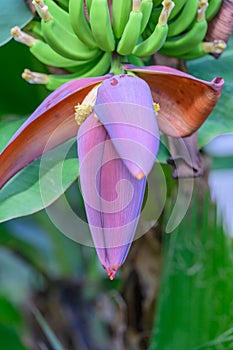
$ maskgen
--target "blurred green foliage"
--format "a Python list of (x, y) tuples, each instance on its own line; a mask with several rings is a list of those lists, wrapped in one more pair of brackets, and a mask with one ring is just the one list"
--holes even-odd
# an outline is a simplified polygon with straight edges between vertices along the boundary
[(44, 66), (31, 55), (27, 47), (12, 40), (7, 44), (0, 48), (0, 73), (2, 85), (0, 104), (0, 118), (9, 119), (16, 118), (20, 116), (26, 116), (33, 112), (33, 111), (42, 101), (48, 94), (48, 92), (43, 86), (37, 85), (30, 85), (21, 78), (21, 75), (26, 67), (36, 71), (47, 72)]
[[(158, 307), (155, 319), (155, 326), (149, 350), (161, 349), (166, 350), (175, 350), (186, 349), (193, 350), (206, 349), (210, 350), (229, 349), (231, 341), (226, 341), (228, 334), (223, 334), (233, 327), (233, 286), (232, 282), (233, 266), (233, 242), (231, 237), (224, 233), (221, 223), (217, 218), (216, 207), (211, 201), (208, 192), (202, 199), (199, 194), (195, 193), (188, 211), (181, 224), (169, 235), (164, 236), (164, 260)], [(233, 334), (232, 329), (229, 335)]]

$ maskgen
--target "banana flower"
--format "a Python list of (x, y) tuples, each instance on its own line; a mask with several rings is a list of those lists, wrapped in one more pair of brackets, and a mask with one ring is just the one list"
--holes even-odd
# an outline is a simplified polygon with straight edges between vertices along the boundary
[(116, 272), (125, 260), (134, 237), (143, 201), (147, 176), (153, 166), (159, 146), (159, 134), (163, 133), (176, 138), (186, 137), (194, 133), (208, 117), (218, 100), (224, 83), (222, 78), (215, 78), (210, 82), (204, 81), (172, 68), (160, 66), (138, 67), (126, 64), (123, 69), (130, 74), (113, 75), (109, 74), (101, 77), (79, 79), (68, 82), (49, 95), (13, 136), (0, 155), (0, 188), (19, 171), (44, 153), (54, 148), (77, 135), (78, 153), (80, 164), (80, 180), (88, 221), (99, 259), (111, 279), (115, 277)]

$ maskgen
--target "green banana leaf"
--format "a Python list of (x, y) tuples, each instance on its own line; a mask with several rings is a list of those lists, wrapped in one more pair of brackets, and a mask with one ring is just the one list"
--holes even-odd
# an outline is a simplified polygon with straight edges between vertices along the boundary
[(226, 235), (217, 220), (216, 209), (207, 195), (201, 206), (200, 199), (194, 196), (190, 209), (180, 225), (170, 234), (164, 236), (163, 265), (159, 298), (157, 306), (154, 327), (149, 350), (179, 350), (183, 349), (196, 350), (206, 349), (210, 350), (231, 349), (230, 345), (233, 339), (233, 311), (232, 307), (233, 297), (233, 290), (232, 277), (233, 273), (232, 238)]
[[(79, 172), (76, 147), (74, 140), (70, 140), (47, 154), (41, 159), (36, 160), (13, 177), (0, 192), (0, 223), (10, 219), (31, 214), (36, 212), (51, 204), (64, 193), (69, 186), (77, 179)], [(0, 123), (0, 135), (2, 135), (0, 143), (0, 150), (5, 146), (6, 142), (19, 125), (19, 121), (13, 121), (15, 122), (5, 124), (4, 122)]]
[(202, 147), (206, 144), (213, 138), (218, 135), (233, 132), (233, 120), (232, 116), (233, 104), (233, 65), (233, 36), (228, 44), (227, 48), (220, 58), (217, 60), (208, 54), (205, 57), (191, 61), (187, 61), (187, 65), (190, 73), (199, 78), (207, 80), (212, 80), (214, 77), (219, 76), (224, 78), (225, 82), (221, 96), (215, 108), (210, 116), (199, 130), (198, 133), (198, 142), (200, 147)]
[(10, 29), (14, 26), (24, 27), (26, 24), (30, 22), (33, 17), (33, 14), (31, 13), (24, 0), (8, 0), (6, 1), (2, 1), (1, 3), (0, 20), (0, 46), (1, 46), (7, 43), (11, 38)]
[(0, 121), (0, 152), (1, 152), (8, 142), (10, 138), (17, 130), (22, 124), (26, 119), (27, 118), (20, 118), (22, 119), (17, 119), (9, 121)]

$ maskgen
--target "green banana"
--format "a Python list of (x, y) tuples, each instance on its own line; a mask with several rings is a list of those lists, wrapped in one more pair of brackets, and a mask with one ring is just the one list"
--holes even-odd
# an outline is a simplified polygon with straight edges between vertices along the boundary
[(91, 50), (79, 40), (75, 34), (67, 31), (65, 29), (49, 12), (47, 6), (40, 6), (40, 0), (34, 0), (33, 2), (42, 19), (41, 18), (42, 31), (46, 41), (52, 48), (56, 52), (65, 57), (74, 60), (81, 60), (79, 61), (95, 59), (100, 53), (100, 49), (95, 49)]
[(174, 8), (171, 13), (169, 17), (169, 21), (176, 17), (180, 12), (185, 4), (187, 0), (173, 0), (175, 4)]
[(58, 3), (60, 7), (64, 9), (66, 11), (68, 11), (69, 5), (69, 0), (57, 0)]
[(91, 4), (92, 4), (92, 0), (86, 0), (86, 5), (88, 13), (89, 14), (90, 14)]
[(48, 5), (48, 9), (52, 16), (52, 17), (56, 18), (56, 19), (67, 31), (72, 32), (73, 32), (73, 30), (70, 22), (69, 15), (65, 10), (60, 7), (57, 3), (52, 0), (43, 0), (41, 3), (42, 6), (44, 1), (44, 3), (47, 7)]
[(222, 2), (222, 0), (209, 0), (209, 4), (207, 9), (206, 12), (206, 18), (208, 21), (212, 19), (218, 12), (221, 6)]
[(153, 6), (154, 8), (160, 6), (162, 4), (162, 0), (153, 0)]
[(142, 60), (142, 59), (136, 56), (132, 55), (128, 55), (127, 58), (128, 63), (130, 63), (136, 66), (145, 66), (145, 65)]
[(30, 83), (35, 84), (44, 84), (48, 90), (54, 90), (65, 83), (71, 80), (89, 77), (95, 76), (99, 76), (103, 75), (107, 73), (109, 69), (111, 60), (110, 53), (104, 53), (102, 57), (96, 65), (91, 68), (87, 65), (80, 66), (79, 70), (72, 74), (63, 75), (43, 74), (44, 73), (31, 72), (30, 70), (26, 69), (22, 75), (23, 79), (24, 79)]
[(178, 17), (173, 21), (169, 24), (168, 31), (168, 35), (166, 36), (171, 37), (176, 36), (180, 34), (186, 30), (191, 24), (195, 18), (197, 12), (199, 1), (200, 0), (187, 0), (185, 4), (180, 12)]
[(90, 23), (92, 32), (95, 40), (97, 44), (100, 49), (106, 52), (110, 52), (114, 51), (115, 47), (115, 41), (113, 32), (111, 24), (110, 15), (108, 5), (108, 0), (92, 0), (92, 3), (90, 13)]
[(30, 51), (38, 60), (47, 65), (64, 68), (71, 67), (78, 65), (84, 64), (86, 61), (80, 61), (78, 62), (62, 56), (55, 51), (46, 43), (41, 40), (33, 38), (33, 37), (21, 31), (19, 27), (15, 27), (11, 29), (11, 33), (13, 37), (15, 40), (28, 46)]
[(74, 32), (81, 41), (86, 45), (91, 48), (96, 48), (97, 46), (92, 33), (84, 11), (84, 0), (69, 0), (69, 15), (71, 24)]
[(25, 69), (22, 75), (22, 78), (28, 82), (32, 84), (38, 84), (45, 85), (47, 89), (52, 91), (56, 89), (60, 86), (71, 80), (78, 79), (83, 75), (81, 74), (85, 75), (86, 71), (86, 67), (80, 67), (80, 70), (77, 72), (72, 74), (60, 75), (47, 74), (41, 73), (33, 72), (28, 69)]
[(163, 8), (161, 13), (157, 24), (152, 34), (144, 41), (135, 46), (135, 47), (132, 53), (135, 55), (140, 57), (145, 56), (151, 55), (160, 49), (164, 43), (166, 39), (168, 30), (168, 26), (167, 22), (171, 11), (174, 6), (174, 5), (173, 1), (169, 0), (165, 0), (161, 3), (163, 4)]
[(129, 18), (130, 13), (132, 6), (132, 0), (112, 0), (112, 13), (113, 27), (113, 31), (116, 38), (119, 39), (122, 35), (125, 27)]
[(89, 61), (83, 60), (85, 61), (78, 61), (67, 58), (62, 56), (55, 51), (46, 43), (40, 40), (36, 40), (34, 44), (30, 48), (30, 52), (39, 60), (43, 63), (50, 66), (66, 68), (80, 65), (84, 64)]
[(160, 7), (159, 7), (152, 9), (152, 12), (147, 26), (143, 34), (144, 39), (149, 37), (153, 32), (155, 30), (155, 26), (157, 25), (161, 12), (163, 8), (161, 5)]
[(189, 60), (196, 59), (202, 57), (207, 54), (221, 54), (227, 46), (225, 42), (221, 40), (215, 40), (212, 42), (202, 42), (200, 43), (190, 51), (185, 54), (179, 56), (179, 59)]
[(135, 11), (134, 9), (130, 12), (130, 16), (128, 21), (125, 27), (121, 38), (118, 44), (117, 48), (117, 52), (121, 55), (126, 55), (131, 54), (139, 38), (141, 30), (142, 14), (142, 12), (137, 9)]
[(200, 5), (197, 12), (197, 16), (195, 21), (193, 25), (189, 31), (177, 37), (173, 37), (165, 42), (163, 46), (160, 50), (160, 52), (166, 55), (175, 57), (184, 54), (188, 52), (197, 45), (202, 42), (206, 34), (208, 26), (205, 16), (205, 12), (208, 5), (208, 0), (203, 0), (199, 3)]
[[(41, 22), (36, 20), (33, 20), (30, 24), (29, 33), (31, 33), (37, 37), (38, 38), (43, 39), (43, 35), (41, 27)], [(27, 32), (27, 28), (23, 28), (26, 30)]]
[(150, 17), (153, 7), (153, 1), (151, 0), (142, 0), (141, 5), (142, 18), (141, 27), (141, 34), (144, 31), (149, 21)]

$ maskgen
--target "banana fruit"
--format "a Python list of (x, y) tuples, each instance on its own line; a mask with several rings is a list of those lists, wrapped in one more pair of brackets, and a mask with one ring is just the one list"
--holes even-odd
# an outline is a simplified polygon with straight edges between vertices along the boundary
[(85, 64), (79, 67), (79, 68), (76, 72), (72, 74), (60, 75), (48, 74), (33, 72), (27, 69), (25, 69), (22, 75), (23, 79), (27, 81), (32, 84), (42, 84), (46, 86), (48, 90), (54, 90), (65, 83), (71, 80), (89, 77), (96, 76), (101, 76), (105, 74), (109, 71), (111, 60), (110, 53), (105, 52), (102, 56), (100, 60), (95, 64), (93, 66), (93, 63), (90, 65)]
[(121, 38), (122, 34), (127, 23), (129, 19), (130, 13), (132, 6), (132, 0), (112, 0), (112, 11), (113, 27), (113, 31), (116, 39), (117, 39)]
[(207, 20), (211, 20), (217, 13), (219, 10), (222, 3), (222, 0), (209, 0), (209, 4), (206, 12), (206, 18)]
[(90, 48), (95, 48), (98, 46), (97, 45), (94, 38), (89, 24), (85, 15), (84, 8), (84, 0), (69, 0), (69, 15), (71, 24), (74, 32), (81, 41)]
[(120, 40), (117, 47), (117, 52), (121, 55), (125, 56), (131, 54), (139, 38), (141, 31), (141, 26), (143, 15), (141, 11), (140, 10), (140, 6), (135, 6), (130, 13), (129, 19), (125, 27)]
[[(222, 52), (227, 44), (218, 39), (211, 42), (205, 42), (205, 38), (209, 21), (216, 15), (222, 4), (223, 0), (111, 0), (57, 0), (31, 0), (40, 16), (40, 21), (34, 20), (22, 31), (18, 27), (12, 28), (11, 33), (14, 39), (28, 46), (31, 53), (39, 60), (46, 65), (65, 69), (68, 73), (63, 76), (51, 75), (46, 76), (47, 83), (43, 83), (50, 89), (54, 89), (69, 80), (85, 76), (91, 76), (102, 75), (114, 69), (115, 57), (120, 56), (119, 61), (133, 62), (137, 65), (150, 64), (150, 56), (157, 52), (184, 60), (195, 59), (204, 55)], [(35, 81), (40, 81), (37, 75)]]
[(167, 22), (170, 14), (174, 6), (174, 2), (170, 0), (164, 0), (162, 4), (163, 4), (163, 8), (159, 18), (158, 23), (155, 28), (152, 34), (144, 41), (135, 46), (135, 47), (132, 53), (137, 56), (141, 57), (142, 56), (146, 56), (151, 55), (162, 47), (166, 39), (168, 30), (168, 26)]
[(180, 59), (187, 60), (191, 60), (195, 59), (200, 58), (207, 54), (215, 54), (219, 55), (223, 52), (226, 47), (226, 43), (222, 40), (215, 40), (212, 42), (201, 42), (195, 47), (191, 50), (185, 54), (179, 56)]
[(151, 0), (142, 0), (141, 3), (142, 20), (141, 25), (141, 33), (143, 33), (148, 23), (152, 12), (153, 6), (153, 1)]
[(66, 30), (58, 19), (58, 17), (53, 17), (49, 11), (48, 6), (44, 5), (41, 6), (41, 0), (33, 0), (33, 3), (41, 17), (42, 32), (47, 42), (56, 52), (65, 57), (75, 60), (89, 60), (97, 57), (100, 53), (100, 49), (90, 49), (78, 39), (76, 35), (68, 30)]
[[(65, 68), (72, 67), (77, 65), (77, 61), (62, 56), (52, 49), (48, 44), (43, 41), (39, 39), (36, 39), (29, 35), (21, 31), (19, 27), (15, 27), (11, 29), (11, 33), (13, 37), (16, 41), (20, 42), (28, 46), (30, 51), (38, 60), (47, 65), (56, 67)], [(81, 64), (85, 64), (86, 61), (80, 61), (78, 62), (81, 66)]]
[(200, 0), (186, 0), (186, 1), (183, 7), (180, 12), (179, 16), (173, 21), (169, 24), (168, 33), (168, 37), (173, 37), (178, 35), (185, 31), (191, 24), (195, 18), (198, 9), (199, 1)]
[(176, 37), (168, 38), (164, 44), (160, 51), (161, 52), (169, 56), (174, 56), (175, 51), (175, 57), (186, 53), (189, 51), (201, 42), (202, 42), (205, 36), (207, 31), (208, 25), (205, 15), (206, 10), (208, 5), (208, 0), (199, 0), (198, 8), (196, 18), (194, 23), (192, 27), (186, 32)]
[(90, 24), (93, 35), (100, 49), (106, 52), (110, 52), (114, 51), (115, 47), (115, 40), (112, 28), (111, 23), (110, 15), (108, 5), (108, 0), (92, 0), (90, 12)]
[(68, 11), (69, 5), (69, 0), (57, 0), (58, 3), (60, 7), (67, 11)]

